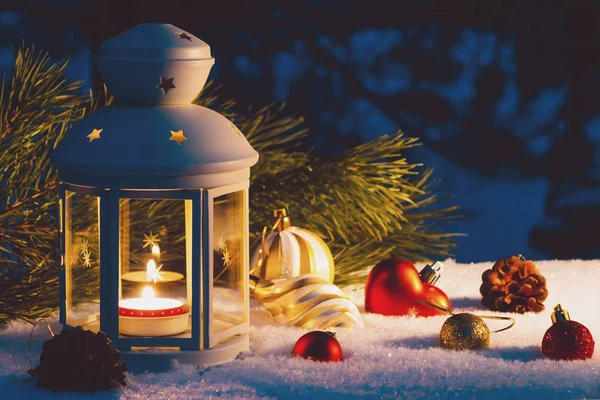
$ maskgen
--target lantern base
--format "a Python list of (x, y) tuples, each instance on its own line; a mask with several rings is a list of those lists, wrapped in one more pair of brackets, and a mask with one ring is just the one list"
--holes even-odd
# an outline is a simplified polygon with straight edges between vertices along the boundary
[(221, 364), (234, 360), (240, 353), (249, 349), (249, 334), (242, 334), (217, 345), (210, 349), (200, 350), (174, 350), (167, 348), (163, 349), (154, 347), (139, 350), (121, 351), (121, 360), (127, 363), (128, 371), (132, 373), (141, 373), (145, 371), (154, 372), (164, 372), (171, 368), (174, 361), (184, 364), (200, 365), (207, 366)]

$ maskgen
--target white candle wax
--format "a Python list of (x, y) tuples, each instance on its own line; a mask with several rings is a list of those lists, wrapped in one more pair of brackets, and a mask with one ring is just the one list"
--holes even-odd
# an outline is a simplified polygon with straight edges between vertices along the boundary
[(145, 298), (132, 298), (128, 299), (122, 300), (119, 303), (119, 307), (135, 310), (151, 311), (158, 310), (162, 310), (180, 307), (183, 305), (183, 302), (174, 299), (164, 298), (153, 298), (149, 299)]
[(142, 291), (140, 298), (132, 298), (119, 301), (119, 307), (132, 310), (147, 311), (165, 310), (177, 308), (183, 306), (183, 302), (174, 299), (164, 298), (156, 298), (151, 287), (147, 286)]

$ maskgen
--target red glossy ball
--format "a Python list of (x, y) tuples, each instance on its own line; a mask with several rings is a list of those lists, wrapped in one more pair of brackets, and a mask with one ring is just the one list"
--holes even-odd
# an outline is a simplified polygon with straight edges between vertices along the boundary
[(335, 334), (331, 332), (319, 331), (312, 331), (299, 338), (294, 347), (293, 352), (296, 356), (298, 356), (316, 361), (323, 361), (327, 362), (336, 361), (341, 361), (343, 357), (341, 346), (335, 337)]
[(555, 322), (546, 332), (543, 338), (542, 345), (542, 352), (547, 356), (555, 359), (566, 360), (583, 360), (591, 358), (594, 352), (595, 343), (589, 330), (583, 325), (575, 321), (569, 320)]
[(432, 285), (422, 282), (418, 272), (413, 264), (406, 260), (398, 258), (392, 258), (378, 263), (371, 271), (367, 279), (365, 287), (365, 308), (367, 312), (396, 316), (409, 315), (425, 316), (446, 315), (443, 311), (421, 304), (419, 300), (432, 301), (446, 308), (451, 308), (450, 301), (443, 291)]

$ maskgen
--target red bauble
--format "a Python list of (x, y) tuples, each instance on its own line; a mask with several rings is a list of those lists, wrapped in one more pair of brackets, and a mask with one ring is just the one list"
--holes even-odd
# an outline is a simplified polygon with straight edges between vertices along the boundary
[(563, 320), (554, 323), (545, 333), (542, 343), (542, 350), (545, 355), (552, 358), (563, 360), (583, 360), (591, 358), (594, 352), (595, 343), (589, 330), (583, 324), (570, 320)]
[(293, 353), (298, 356), (316, 361), (341, 361), (343, 357), (341, 346), (335, 337), (335, 333), (322, 331), (312, 331), (299, 338), (294, 347)]
[(418, 300), (432, 301), (443, 307), (451, 309), (451, 303), (445, 293), (438, 288), (428, 283), (423, 283), (419, 274), (414, 265), (406, 260), (398, 258), (392, 258), (378, 263), (371, 271), (367, 279), (365, 289), (365, 311), (386, 315), (399, 316), (413, 314), (421, 316), (447, 315), (443, 311), (421, 304)]

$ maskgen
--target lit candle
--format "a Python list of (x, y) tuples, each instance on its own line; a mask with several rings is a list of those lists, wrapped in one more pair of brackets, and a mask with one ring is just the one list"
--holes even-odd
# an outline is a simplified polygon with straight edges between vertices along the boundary
[(179, 334), (185, 332), (188, 328), (190, 311), (189, 307), (179, 300), (167, 298), (157, 298), (154, 293), (151, 287), (147, 286), (142, 290), (141, 297), (137, 298), (124, 299), (119, 302), (119, 333), (124, 335), (153, 337), (162, 336), (170, 336)]
[(185, 277), (179, 273), (167, 271), (160, 271), (163, 265), (157, 266), (156, 261), (160, 261), (160, 249), (157, 244), (153, 244), (151, 248), (152, 258), (147, 262), (145, 271), (136, 271), (127, 273), (122, 275), (123, 280), (135, 282), (153, 282), (155, 285), (158, 281), (169, 282), (182, 280)]
[(183, 302), (174, 299), (164, 298), (156, 298), (153, 289), (147, 285), (142, 291), (140, 298), (132, 298), (119, 301), (119, 314), (123, 316), (134, 317), (146, 317), (144, 318), (171, 316), (180, 315), (184, 313)]
[[(151, 337), (176, 335), (184, 332), (188, 329), (189, 317), (189, 307), (179, 300), (167, 298), (157, 298), (151, 286), (146, 286), (142, 289), (141, 297), (125, 299), (119, 302), (119, 330), (120, 334), (132, 336), (146, 336)], [(147, 262), (145, 271), (135, 271), (122, 275), (122, 280), (137, 282), (151, 282), (155, 284), (159, 281), (177, 281), (183, 279), (183, 275), (178, 273), (161, 271), (162, 264), (157, 267), (157, 261), (160, 261), (160, 247), (156, 244), (151, 245), (151, 259)]]

